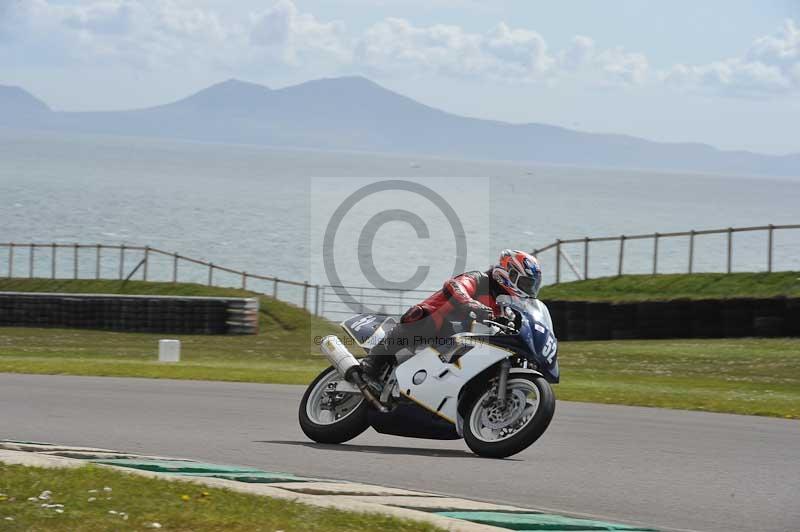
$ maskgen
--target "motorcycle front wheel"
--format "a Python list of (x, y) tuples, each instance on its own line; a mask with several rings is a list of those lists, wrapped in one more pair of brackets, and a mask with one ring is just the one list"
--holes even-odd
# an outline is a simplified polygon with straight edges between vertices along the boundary
[(365, 431), (369, 426), (367, 411), (368, 406), (363, 396), (359, 393), (336, 391), (337, 385), (345, 381), (335, 369), (330, 367), (317, 376), (308, 387), (301, 401), (299, 408), (299, 423), (304, 433), (312, 440), (319, 443), (336, 444), (348, 441)]
[(555, 411), (555, 397), (550, 385), (544, 378), (532, 374), (512, 373), (508, 379), (505, 403), (501, 404), (493, 397), (494, 389), (489, 385), (470, 402), (465, 409), (464, 438), (470, 449), (478, 455), (486, 457), (503, 458), (519, 453), (535, 442), (547, 429)]

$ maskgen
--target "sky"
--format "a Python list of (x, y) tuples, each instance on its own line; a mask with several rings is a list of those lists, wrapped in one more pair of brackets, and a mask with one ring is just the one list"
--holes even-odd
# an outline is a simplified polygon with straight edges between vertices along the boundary
[(211, 84), (233, 77), (277, 88), (321, 77), (362, 75), (420, 102), (458, 114), (512, 122), (543, 122), (587, 131), (622, 133), (668, 142), (703, 142), (727, 149), (744, 149), (767, 153), (800, 153), (800, 0), (595, 0), (523, 1), (415, 0), (0, 0), (0, 84), (22, 86), (58, 110), (95, 110), (137, 108), (174, 101)]

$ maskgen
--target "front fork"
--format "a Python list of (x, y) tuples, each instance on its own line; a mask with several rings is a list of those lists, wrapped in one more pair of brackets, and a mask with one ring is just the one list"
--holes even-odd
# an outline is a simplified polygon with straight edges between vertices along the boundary
[(511, 364), (510, 360), (506, 358), (507, 359), (502, 360), (498, 371), (497, 390), (496, 396), (499, 404), (504, 405), (506, 400), (507, 386), (509, 371), (510, 373)]
[(483, 404), (484, 407), (488, 407), (494, 404), (504, 408), (507, 395), (507, 384), (511, 366), (511, 361), (506, 358), (500, 362), (497, 374), (495, 387), (493, 391), (485, 400)]

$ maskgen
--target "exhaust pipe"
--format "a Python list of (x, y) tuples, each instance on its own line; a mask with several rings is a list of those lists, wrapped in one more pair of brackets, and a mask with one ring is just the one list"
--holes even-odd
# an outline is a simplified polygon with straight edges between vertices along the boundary
[(337, 336), (330, 335), (323, 338), (321, 344), (321, 351), (332, 365), (344, 379), (350, 382), (353, 374), (356, 373), (360, 365), (358, 361), (355, 357), (343, 344)]
[(363, 379), (360, 372), (360, 364), (353, 354), (349, 351), (335, 335), (330, 335), (323, 338), (321, 344), (321, 351), (341, 376), (347, 381), (356, 385), (367, 400), (379, 411), (385, 413), (389, 411), (374, 395), (368, 385)]

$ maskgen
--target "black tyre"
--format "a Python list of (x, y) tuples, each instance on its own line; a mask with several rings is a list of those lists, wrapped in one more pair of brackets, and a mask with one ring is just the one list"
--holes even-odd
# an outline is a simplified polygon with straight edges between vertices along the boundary
[(319, 443), (336, 444), (348, 441), (365, 431), (369, 426), (367, 415), (368, 405), (361, 394), (345, 392), (335, 394), (336, 404), (322, 409), (322, 403), (325, 399), (325, 393), (331, 383), (344, 381), (335, 369), (331, 367), (323, 371), (308, 387), (301, 401), (299, 408), (299, 423), (304, 433), (312, 440)]
[(504, 409), (494, 402), (486, 401), (492, 391), (488, 383), (483, 391), (475, 394), (469, 401), (464, 411), (464, 439), (471, 450), (482, 457), (504, 458), (520, 452), (535, 442), (545, 431), (551, 422), (555, 409), (555, 396), (549, 383), (543, 378), (534, 374), (511, 372), (508, 380), (506, 405)]

